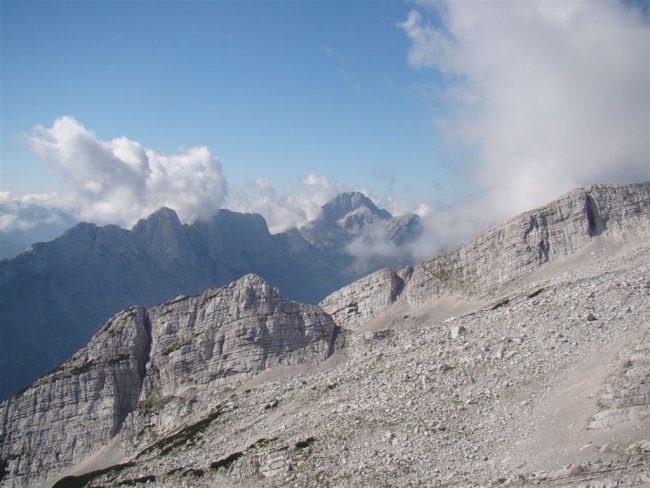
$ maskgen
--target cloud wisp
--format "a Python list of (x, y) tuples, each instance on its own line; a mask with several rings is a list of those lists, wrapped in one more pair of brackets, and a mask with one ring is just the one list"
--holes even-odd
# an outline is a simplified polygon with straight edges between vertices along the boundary
[(227, 193), (227, 185), (219, 162), (206, 147), (192, 147), (178, 154), (163, 155), (125, 137), (116, 138), (109, 141), (102, 140), (72, 117), (64, 116), (56, 120), (51, 127), (37, 126), (27, 137), (32, 148), (38, 155), (64, 174), (72, 189), (71, 194), (55, 197), (48, 202), (50, 206), (62, 207), (79, 219), (99, 223), (109, 223), (129, 226), (163, 206), (174, 208), (181, 220), (186, 222), (214, 214), (221, 206)]
[(337, 194), (347, 189), (343, 183), (330, 181), (326, 177), (309, 174), (299, 181), (293, 193), (286, 195), (279, 193), (266, 178), (259, 178), (240, 186), (232, 187), (224, 206), (232, 211), (259, 213), (266, 219), (269, 229), (273, 233), (280, 232), (292, 227), (299, 227), (316, 218), (321, 211), (321, 206)]
[[(463, 2), (436, 0), (419, 4), (400, 25), (411, 41), (407, 62), (414, 68), (434, 70), (443, 80), (447, 113), (438, 122), (455, 141), (475, 148), (476, 160), (467, 183), (479, 200), (432, 212), (442, 230), (446, 221), (471, 219), (471, 213), (480, 209), (483, 221), (491, 223), (544, 203), (576, 187), (597, 183), (642, 181), (650, 178), (650, 28), (641, 11), (615, 1), (573, 2)], [(440, 232), (436, 233), (440, 243), (447, 241)], [(454, 221), (449, 231), (456, 233)]]

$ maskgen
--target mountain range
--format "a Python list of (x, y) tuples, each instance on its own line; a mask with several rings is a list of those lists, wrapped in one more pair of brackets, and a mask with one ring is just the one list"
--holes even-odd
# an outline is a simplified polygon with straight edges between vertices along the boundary
[(0, 405), (0, 482), (7, 487), (42, 486), (281, 486), (645, 486), (650, 480), (650, 386), (647, 382), (650, 367), (650, 182), (626, 186), (600, 185), (574, 191), (542, 207), (518, 215), (458, 249), (411, 267), (379, 270), (330, 294), (316, 306), (290, 301), (260, 276), (248, 274), (226, 285), (150, 307), (132, 306), (111, 317), (94, 337), (61, 366)]
[(421, 231), (420, 219), (414, 215), (393, 217), (360, 193), (343, 193), (325, 204), (319, 218), (303, 227), (271, 235), (263, 216), (222, 210), (209, 219), (182, 225), (173, 209), (162, 208), (129, 230), (112, 225), (101, 227), (87, 223), (81, 223), (69, 229), (60, 237), (49, 242), (34, 244), (25, 252), (12, 259), (0, 261), (0, 383), (0, 399), (4, 399), (65, 360), (87, 341), (110, 315), (130, 305), (153, 305), (180, 295), (192, 295), (208, 288), (228, 283), (248, 273), (255, 273), (280, 289), (285, 296), (305, 303), (316, 303), (330, 292), (354, 280), (364, 273), (387, 265), (406, 264), (406, 253), (395, 259), (378, 258), (360, 271), (354, 265), (354, 258), (345, 250), (354, 239), (373, 238), (379, 233), (381, 239), (398, 246), (417, 239)]
[(34, 204), (12, 201), (0, 201), (0, 259), (7, 259), (15, 257), (26, 249), (32, 243), (52, 240), (63, 233), (67, 229), (76, 223), (72, 217), (65, 212), (54, 210), (47, 210)]

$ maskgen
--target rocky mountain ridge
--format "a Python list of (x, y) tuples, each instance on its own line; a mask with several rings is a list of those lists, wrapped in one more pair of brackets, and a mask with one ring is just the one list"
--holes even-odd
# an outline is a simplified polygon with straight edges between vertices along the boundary
[(584, 247), (596, 237), (631, 238), (650, 234), (650, 219), (648, 213), (650, 202), (650, 183), (625, 186), (597, 185), (589, 189), (577, 189), (542, 207), (519, 215), (496, 227), (459, 249), (417, 265), (399, 271), (381, 270), (336, 291), (321, 302), (321, 306), (342, 326), (361, 325), (364, 321), (381, 313), (401, 297), (412, 308), (431, 303), (444, 296), (459, 294), (470, 296), (498, 295), (501, 286), (537, 269), (544, 264), (573, 254)]
[(400, 271), (381, 270), (328, 296), (319, 307), (299, 305), (282, 299), (268, 284), (253, 275), (197, 297), (182, 297), (152, 309), (132, 308), (114, 317), (90, 343), (59, 370), (39, 380), (25, 392), (0, 405), (2, 486), (48, 486), (66, 474), (57, 486), (115, 486), (144, 483), (155, 486), (481, 486), (490, 484), (516, 486), (639, 486), (650, 481), (650, 407), (648, 386), (650, 303), (650, 183), (625, 186), (603, 185), (573, 192), (545, 206), (512, 219), (452, 253)]
[[(353, 258), (344, 251), (349, 240), (360, 235), (379, 218), (393, 225), (397, 220), (375, 206), (363, 194), (341, 194), (324, 206), (324, 218), (319, 222), (329, 222), (332, 207), (346, 216), (360, 209), (372, 208), (377, 217), (358, 217), (352, 235), (341, 229), (336, 237), (311, 229), (310, 238), (315, 244), (327, 242), (328, 253), (307, 241), (297, 228), (272, 236), (262, 216), (221, 210), (209, 220), (200, 220), (190, 225), (182, 224), (173, 210), (164, 208), (141, 220), (130, 230), (112, 226), (99, 227), (93, 224), (78, 224), (53, 241), (33, 245), (30, 250), (13, 259), (0, 261), (0, 376), (0, 400), (5, 398), (59, 364), (85, 343), (110, 315), (133, 304), (153, 305), (181, 294), (196, 294), (208, 288), (223, 285), (251, 272), (262, 276), (286, 296), (306, 303), (316, 303), (329, 293), (361, 276), (352, 266)], [(415, 237), (414, 228), (398, 226), (396, 231), (385, 238), (401, 243)], [(379, 260), (374, 266), (390, 264)]]
[[(290, 365), (310, 360), (323, 360), (333, 353), (337, 328), (331, 318), (316, 306), (299, 304), (283, 298), (262, 279), (254, 275), (247, 275), (226, 286), (208, 290), (199, 296), (181, 297), (153, 308), (133, 307), (114, 316), (86, 347), (54, 372), (41, 378), (25, 392), (0, 405), (3, 470), (12, 472), (11, 484), (25, 485), (41, 479), (41, 475), (77, 463), (110, 441), (116, 434), (128, 431), (141, 441), (156, 436), (158, 430), (174, 426), (174, 421), (162, 415), (151, 425), (150, 413), (177, 399), (188, 398), (192, 390), (216, 388), (248, 377), (278, 364)], [(193, 409), (189, 403), (181, 415), (186, 417)]]

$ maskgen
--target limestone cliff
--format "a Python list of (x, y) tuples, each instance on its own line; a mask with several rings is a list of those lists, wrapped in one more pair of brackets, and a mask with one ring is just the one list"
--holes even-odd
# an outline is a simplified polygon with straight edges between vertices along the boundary
[(492, 294), (502, 285), (536, 269), (548, 262), (573, 254), (599, 236), (618, 238), (650, 234), (650, 182), (631, 185), (597, 185), (587, 189), (577, 189), (542, 207), (519, 215), (492, 229), (459, 249), (399, 272), (384, 270), (374, 273), (331, 294), (321, 302), (321, 306), (348, 327), (361, 325), (387, 308), (401, 296), (412, 307), (434, 302), (444, 295), (461, 294), (466, 296)]
[[(587, 373), (592, 370), (586, 360), (613, 339), (626, 346), (620, 370), (608, 379), (597, 410), (578, 409), (590, 418), (575, 420), (574, 425), (590, 425), (599, 447), (594, 456), (606, 451), (604, 428), (618, 428), (630, 418), (647, 418), (648, 394), (643, 382), (647, 374), (647, 330), (650, 296), (647, 237), (650, 233), (650, 183), (625, 186), (597, 186), (573, 191), (554, 202), (511, 219), (454, 252), (396, 272), (385, 268), (330, 295), (318, 306), (302, 305), (285, 299), (262, 279), (252, 275), (192, 297), (181, 297), (153, 308), (133, 307), (114, 316), (94, 338), (70, 360), (0, 406), (0, 485), (14, 487), (37, 486), (112, 442), (119, 441), (129, 462), (109, 473), (94, 472), (102, 486), (158, 480), (160, 486), (176, 486), (185, 481), (194, 486), (229, 486), (242, 479), (268, 486), (329, 484), (331, 476), (339, 481), (332, 486), (387, 486), (401, 469), (403, 478), (394, 486), (414, 486), (436, 478), (436, 484), (481, 480), (484, 486), (503, 469), (517, 453), (505, 454), (521, 440), (533, 400), (545, 416), (549, 409), (539, 400), (579, 356)], [(604, 239), (639, 245), (627, 254), (595, 255), (583, 268), (558, 272), (550, 285), (522, 277)], [(452, 295), (494, 300), (518, 278), (523, 286), (497, 305), (442, 322), (429, 313), (441, 297)], [(341, 346), (337, 339), (341, 327), (348, 359), (337, 356), (320, 369), (268, 380), (242, 385), (241, 381), (278, 365), (319, 364)], [(408, 313), (390, 315), (382, 327), (359, 334), (354, 331), (398, 302)], [(625, 456), (650, 451), (650, 437), (629, 449)], [(507, 420), (521, 414), (521, 423), (511, 430)], [(642, 466), (631, 456), (626, 466)], [(510, 445), (501, 445), (504, 428)], [(587, 443), (582, 441), (574, 451), (583, 452)], [(367, 478), (381, 471), (383, 478)], [(344, 466), (350, 458), (355, 468)]]
[[(0, 480), (4, 486), (28, 486), (46, 479), (48, 474), (74, 464), (104, 445), (126, 426), (131, 429), (165, 429), (155, 423), (164, 420), (155, 410), (191, 389), (226, 383), (255, 374), (273, 365), (323, 360), (331, 353), (336, 327), (332, 319), (316, 306), (299, 304), (282, 298), (277, 291), (256, 275), (248, 275), (222, 288), (211, 289), (198, 296), (180, 298), (153, 308), (133, 307), (112, 317), (90, 343), (55, 371), (37, 380), (31, 387), (0, 405), (1, 428), (0, 433)], [(180, 413), (173, 418), (177, 424), (184, 415)]]
[(212, 287), (224, 285), (248, 273), (257, 274), (282, 291), (283, 296), (306, 303), (316, 303), (331, 292), (371, 271), (390, 265), (399, 266), (409, 262), (377, 258), (358, 271), (351, 266), (354, 260), (344, 247), (354, 238), (362, 238), (375, 224), (387, 227), (380, 238), (399, 246), (416, 238), (421, 230), (417, 216), (392, 217), (361, 194), (342, 194), (324, 206), (322, 217), (301, 231), (294, 229), (271, 235), (263, 216), (220, 209), (213, 217), (183, 225), (173, 210), (162, 208), (127, 231), (114, 225), (102, 227), (86, 223), (78, 224), (53, 241), (32, 245), (28, 251), (10, 260), (0, 260), (0, 401), (5, 399), (63, 361), (84, 345), (107, 319), (118, 311), (134, 304), (152, 306), (180, 294), (191, 295)]

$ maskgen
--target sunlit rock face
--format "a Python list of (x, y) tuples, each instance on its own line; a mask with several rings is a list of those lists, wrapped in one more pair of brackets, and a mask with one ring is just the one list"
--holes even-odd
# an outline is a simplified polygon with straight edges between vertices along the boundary
[(173, 210), (163, 207), (128, 230), (113, 226), (100, 227), (86, 223), (77, 224), (54, 241), (32, 245), (30, 250), (10, 260), (0, 262), (0, 374), (0, 399), (4, 399), (65, 360), (86, 343), (108, 317), (120, 310), (133, 305), (151, 306), (181, 294), (196, 294), (208, 288), (226, 284), (248, 273), (255, 273), (280, 289), (284, 296), (306, 303), (316, 303), (331, 292), (369, 272), (396, 263), (394, 259), (378, 257), (358, 268), (353, 266), (355, 258), (345, 250), (351, 239), (364, 237), (371, 231), (382, 230), (378, 238), (393, 243), (396, 248), (420, 235), (419, 219), (415, 216), (392, 217), (361, 194), (341, 194), (323, 207), (323, 219), (302, 230), (292, 229), (272, 236), (262, 215), (219, 210), (213, 217), (183, 225)]
[[(62, 476), (74, 465), (93, 471), (92, 487), (156, 482), (160, 486), (231, 486), (237, 484), (367, 486), (413, 486), (433, 484), (552, 484), (571, 487), (591, 484), (643, 486), (650, 471), (647, 374), (650, 313), (650, 183), (625, 186), (598, 186), (570, 193), (549, 204), (513, 218), (453, 252), (401, 270), (382, 269), (332, 293), (317, 306), (290, 301), (261, 277), (248, 274), (225, 286), (151, 307), (132, 307), (117, 314), (70, 360), (0, 406), (0, 473), (3, 486), (35, 486)], [(442, 310), (451, 297), (466, 304), (453, 313)], [(120, 461), (99, 450), (120, 447)], [(101, 461), (122, 465), (103, 473)]]
[(133, 307), (112, 317), (90, 343), (54, 372), (41, 378), (25, 391), (0, 405), (0, 416), (3, 420), (0, 435), (2, 460), (10, 486), (25, 486), (45, 480), (48, 473), (76, 463), (105, 444), (126, 426), (136, 432), (159, 421), (164, 426), (178, 424), (189, 411), (185, 410), (176, 416), (158, 418), (148, 415), (148, 408), (172, 398), (181, 397), (192, 389), (203, 389), (247, 378), (273, 366), (323, 361), (333, 352), (336, 326), (331, 317), (316, 306), (296, 303), (281, 297), (279, 292), (259, 277), (250, 274), (222, 288), (210, 289), (198, 296), (180, 298), (152, 308)]

